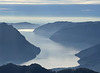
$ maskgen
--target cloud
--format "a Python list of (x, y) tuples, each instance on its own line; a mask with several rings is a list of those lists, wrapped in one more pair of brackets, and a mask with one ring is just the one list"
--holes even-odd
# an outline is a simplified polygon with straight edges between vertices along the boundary
[(0, 8), (0, 13), (8, 13), (6, 14), (10, 13), (14, 13), (16, 11), (11, 10), (13, 9), (7, 8)]
[(12, 3), (17, 4), (100, 4), (100, 0), (0, 0), (0, 4), (14, 4)]
[(8, 8), (0, 8), (0, 11), (11, 10)]

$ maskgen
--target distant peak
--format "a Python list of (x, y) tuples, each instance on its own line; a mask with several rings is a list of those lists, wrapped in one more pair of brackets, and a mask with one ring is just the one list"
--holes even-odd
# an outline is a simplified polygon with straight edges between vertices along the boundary
[(10, 67), (14, 66), (18, 66), (18, 65), (11, 63), (9, 63), (2, 66)]
[(19, 24), (32, 24), (28, 22), (18, 22), (20, 23), (16, 23)]
[(73, 22), (65, 21), (57, 21), (54, 23), (71, 23)]
[(4, 22), (2, 23), (0, 23), (0, 27), (4, 27), (4, 28), (8, 26), (8, 24)]
[(16, 65), (12, 63), (7, 63), (9, 64), (5, 64), (8, 65)]
[(30, 67), (40, 67), (42, 66), (36, 63), (33, 64), (31, 64)]
[(7, 23), (3, 22), (1, 23), (0, 24), (1, 25), (7, 25)]

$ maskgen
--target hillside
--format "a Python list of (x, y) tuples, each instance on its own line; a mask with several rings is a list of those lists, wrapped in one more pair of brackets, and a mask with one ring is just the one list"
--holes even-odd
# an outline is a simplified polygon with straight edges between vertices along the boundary
[(21, 33), (19, 32), (14, 28), (12, 27), (14, 26), (8, 25), (5, 23), (1, 23), (0, 26), (0, 64), (4, 64), (10, 62), (17, 64), (19, 64), (30, 60), (35, 58), (37, 54), (38, 55), (40, 52), (40, 48), (37, 47), (28, 42), (23, 35), (19, 34)]
[(70, 22), (63, 22), (57, 21), (59, 22), (50, 23), (43, 25), (35, 29), (34, 32), (35, 33), (42, 36), (46, 37), (50, 37), (56, 32), (62, 28), (66, 26), (69, 27), (74, 26), (72, 24), (74, 23)]
[(2, 66), (0, 66), (0, 73), (97, 73), (99, 72), (95, 72), (91, 70), (84, 68), (80, 68), (73, 70), (75, 69), (69, 69), (63, 70), (56, 72), (51, 71), (43, 67), (38, 64), (32, 64), (28, 66), (21, 66), (10, 63)]
[(100, 44), (99, 43), (98, 45), (91, 47), (87, 49), (83, 50), (77, 54), (75, 55), (81, 59), (77, 62), (80, 64), (80, 67), (85, 67), (93, 70), (98, 71), (100, 72)]
[(51, 36), (50, 39), (61, 44), (65, 46), (74, 47), (78, 49), (84, 49), (93, 45), (95, 45), (99, 43), (100, 43), (100, 32), (99, 34), (100, 28), (100, 22), (84, 22), (80, 23), (75, 23), (80, 26), (70, 27), (71, 28), (65, 27), (63, 28), (58, 31)]

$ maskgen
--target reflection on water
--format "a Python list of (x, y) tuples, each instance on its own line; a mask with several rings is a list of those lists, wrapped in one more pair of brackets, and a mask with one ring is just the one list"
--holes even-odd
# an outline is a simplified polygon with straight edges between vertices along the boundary
[(35, 45), (36, 45), (36, 46), (41, 48), (41, 53), (34, 59), (28, 62), (27, 62), (23, 64), (28, 65), (32, 63), (36, 63), (40, 64), (44, 67), (49, 68), (47, 69), (51, 68), (64, 67), (70, 67), (77, 66), (78, 65), (77, 60), (78, 62), (78, 58), (75, 56), (73, 55), (78, 52), (72, 48), (66, 48), (57, 43), (56, 43), (51, 40), (47, 38), (45, 38), (41, 36), (39, 36), (35, 34), (32, 32), (25, 32), (21, 31), (21, 32), (26, 38), (29, 42)]
[(33, 29), (18, 29), (18, 31), (23, 32), (33, 32), (35, 30)]

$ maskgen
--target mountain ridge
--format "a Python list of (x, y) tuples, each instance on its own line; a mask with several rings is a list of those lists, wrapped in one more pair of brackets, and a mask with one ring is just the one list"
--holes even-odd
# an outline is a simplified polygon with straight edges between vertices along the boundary
[(75, 55), (81, 59), (77, 61), (79, 62), (78, 63), (80, 64), (80, 67), (85, 67), (93, 70), (96, 71), (100, 72), (100, 44), (94, 46), (81, 51)]
[(37, 54), (38, 55), (40, 52), (40, 48), (35, 46), (28, 42), (24, 36), (16, 29), (11, 25), (7, 25), (6, 23), (1, 23), (0, 26), (0, 64), (4, 64), (10, 62), (17, 64), (19, 64), (30, 60), (35, 58)]
[(28, 66), (22, 65), (24, 66), (17, 65), (11, 63), (1, 66), (0, 67), (0, 73), (99, 73), (85, 68), (71, 69), (62, 70), (57, 72), (49, 70), (45, 68), (40, 65), (35, 63), (36, 64), (32, 64)]
[(98, 40), (100, 36), (99, 31), (100, 31), (99, 27), (100, 29), (100, 24), (99, 26), (100, 22), (98, 21), (96, 22), (86, 22), (74, 23), (79, 26), (69, 27), (70, 28), (66, 27), (65, 27), (61, 29), (55, 33), (50, 37), (50, 39), (61, 44), (65, 46), (69, 46), (70, 47), (71, 46), (79, 49), (83, 49), (93, 46), (91, 45), (95, 45), (99, 43), (100, 43), (100, 40)]

